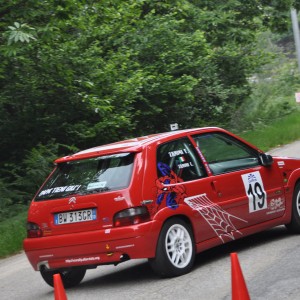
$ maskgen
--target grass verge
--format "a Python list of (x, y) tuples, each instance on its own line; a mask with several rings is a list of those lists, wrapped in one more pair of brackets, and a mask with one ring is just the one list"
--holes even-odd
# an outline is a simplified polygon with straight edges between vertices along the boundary
[(276, 120), (268, 125), (262, 125), (260, 129), (239, 134), (243, 138), (251, 143), (255, 145), (262, 150), (265, 151), (287, 144), (300, 139), (300, 111), (296, 111), (293, 113)]

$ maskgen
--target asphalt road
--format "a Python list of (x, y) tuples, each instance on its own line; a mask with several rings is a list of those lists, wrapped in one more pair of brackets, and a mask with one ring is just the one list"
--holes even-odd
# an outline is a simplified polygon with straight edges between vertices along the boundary
[[(180, 277), (169, 279), (161, 279), (154, 274), (145, 260), (130, 261), (116, 266), (104, 266), (88, 271), (82, 283), (77, 287), (66, 291), (69, 300), (116, 299), (129, 300), (138, 299), (185, 299), (210, 300), (231, 299), (231, 270), (230, 253), (237, 252), (250, 295), (252, 299), (262, 299), (267, 300), (300, 299), (300, 236), (289, 234), (283, 225), (270, 230), (226, 244), (204, 252), (197, 255), (195, 266), (191, 273)], [(38, 272), (33, 271), (23, 252), (9, 258), (0, 260), (0, 299), (19, 299), (29, 300), (36, 299), (54, 299), (53, 289), (46, 285)], [(273, 155), (300, 157), (300, 141), (268, 152)]]
[(300, 141), (296, 141), (296, 142), (280, 147), (273, 149), (271, 151), (267, 152), (271, 154), (271, 155), (295, 157), (300, 158)]

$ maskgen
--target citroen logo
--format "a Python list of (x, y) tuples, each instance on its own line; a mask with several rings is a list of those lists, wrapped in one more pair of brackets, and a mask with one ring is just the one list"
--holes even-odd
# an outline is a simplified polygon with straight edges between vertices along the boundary
[(72, 197), (70, 198), (68, 203), (71, 204), (73, 203), (76, 204), (76, 198), (74, 197)]

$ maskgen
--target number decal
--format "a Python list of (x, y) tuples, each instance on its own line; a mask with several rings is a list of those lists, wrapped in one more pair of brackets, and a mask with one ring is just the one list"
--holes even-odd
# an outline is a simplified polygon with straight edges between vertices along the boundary
[(244, 184), (245, 190), (249, 200), (249, 211), (250, 213), (265, 209), (267, 209), (267, 199), (266, 194), (263, 183), (260, 173), (257, 171), (255, 172), (249, 173), (242, 175), (242, 179)]

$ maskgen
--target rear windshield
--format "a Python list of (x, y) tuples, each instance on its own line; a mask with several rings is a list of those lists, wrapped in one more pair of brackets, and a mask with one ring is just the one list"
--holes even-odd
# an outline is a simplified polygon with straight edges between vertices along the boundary
[(68, 162), (59, 164), (54, 172), (47, 181), (34, 200), (38, 201), (41, 200), (56, 199), (66, 197), (73, 195), (82, 195), (95, 193), (99, 193), (112, 190), (116, 190), (128, 187), (131, 178), (134, 158), (134, 153), (123, 153), (97, 157), (88, 159)]

